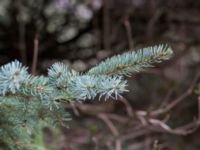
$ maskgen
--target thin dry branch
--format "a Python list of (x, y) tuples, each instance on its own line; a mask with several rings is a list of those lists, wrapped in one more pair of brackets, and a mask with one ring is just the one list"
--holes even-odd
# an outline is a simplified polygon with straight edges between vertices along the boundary
[(119, 132), (118, 131), (112, 122), (106, 115), (107, 114), (101, 113), (97, 115), (98, 117), (99, 118), (104, 121), (111, 131), (112, 133), (115, 137), (119, 136)]
[[(163, 122), (159, 120), (155, 119), (149, 119), (150, 124), (154, 126), (149, 126), (148, 128), (152, 130), (162, 132), (178, 135), (186, 135), (190, 134), (194, 132), (199, 128), (200, 122), (198, 121), (192, 122), (194, 123), (188, 123), (190, 124), (183, 126), (185, 127), (179, 127), (175, 129), (173, 129), (169, 126)], [(190, 128), (186, 127), (189, 126), (190, 126)]]
[(130, 22), (127, 16), (126, 16), (124, 20), (124, 24), (126, 31), (128, 41), (129, 47), (129, 49), (133, 49), (134, 48), (134, 44), (132, 36), (132, 30)]
[(31, 70), (32, 74), (35, 74), (36, 72), (36, 68), (38, 60), (38, 56), (39, 46), (39, 36), (37, 32), (34, 39), (34, 44), (33, 57), (33, 61)]
[(194, 79), (191, 83), (189, 88), (181, 95), (177, 98), (173, 100), (171, 100), (173, 101), (165, 106), (167, 107), (160, 108), (156, 110), (150, 112), (142, 111), (137, 111), (137, 114), (145, 116), (149, 115), (152, 116), (157, 116), (168, 112), (176, 106), (178, 105), (176, 104), (178, 104), (184, 100), (185, 100), (185, 98), (192, 94), (193, 91), (200, 76), (200, 72), (198, 72)]
[(130, 139), (135, 139), (145, 135), (148, 134), (152, 133), (153, 132), (148, 129), (142, 128), (138, 130), (135, 130), (137, 131), (127, 133), (120, 136), (119, 138), (122, 142), (126, 141)]
[[(112, 122), (107, 116), (106, 114), (102, 113), (101, 113), (97, 115), (98, 117), (98, 118), (102, 119), (109, 128), (114, 136), (115, 137), (119, 136), (119, 133), (117, 129)], [(122, 150), (122, 144), (120, 139), (116, 139), (115, 142), (115, 150)]]
[(137, 117), (139, 121), (140, 119), (140, 121), (143, 125), (145, 127), (153, 131), (158, 132), (168, 133), (178, 135), (187, 135), (192, 133), (198, 129), (200, 125), (200, 120), (197, 120), (193, 122), (183, 126), (175, 128), (176, 129), (173, 129), (163, 121), (157, 119), (149, 118), (144, 118), (147, 117), (139, 114), (138, 113), (136, 117)]
[(127, 98), (126, 100), (125, 98), (121, 96), (119, 100), (125, 105), (128, 116), (132, 118), (134, 115), (134, 113), (132, 107), (128, 101), (127, 102)]

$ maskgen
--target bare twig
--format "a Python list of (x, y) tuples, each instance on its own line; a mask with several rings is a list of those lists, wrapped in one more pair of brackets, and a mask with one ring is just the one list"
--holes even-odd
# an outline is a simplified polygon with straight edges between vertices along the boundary
[(126, 124), (129, 119), (126, 118), (126, 117), (118, 115), (118, 114), (107, 113), (107, 116), (111, 119), (116, 121), (120, 123)]
[(159, 10), (157, 10), (154, 14), (150, 20), (147, 25), (147, 32), (146, 32), (148, 37), (152, 37), (153, 35), (153, 33), (155, 29), (155, 25), (159, 18), (163, 13), (163, 11)]
[(115, 142), (115, 150), (122, 150), (122, 145), (121, 140), (117, 139)]
[(127, 36), (129, 47), (129, 49), (133, 49), (134, 45), (133, 39), (132, 36), (132, 30), (130, 22), (128, 18), (129, 17), (125, 17), (124, 24)]
[(157, 119), (149, 118), (144, 118), (145, 116), (137, 114), (137, 117), (145, 127), (153, 131), (162, 132), (164, 132), (177, 135), (187, 135), (192, 133), (198, 129), (200, 124), (200, 121), (198, 120), (194, 122), (188, 124), (181, 127), (180, 127), (173, 129), (165, 123), (162, 121)]
[[(194, 132), (199, 128), (200, 122), (198, 121), (188, 124), (190, 125), (187, 125), (191, 127), (189, 129), (187, 126), (183, 127), (179, 127), (175, 129), (173, 129), (163, 122), (159, 120), (155, 119), (150, 119), (149, 122), (154, 126), (152, 129), (152, 126), (148, 127), (149, 128), (155, 131), (164, 132), (177, 135), (186, 135), (190, 134)], [(161, 130), (157, 127), (161, 127), (162, 130)]]
[(111, 131), (114, 136), (117, 137), (119, 134), (118, 130), (116, 128), (112, 122), (113, 121), (110, 121), (108, 117), (103, 113), (99, 113), (101, 114), (98, 114), (98, 118), (99, 118), (104, 121)]
[[(117, 129), (112, 122), (106, 115), (106, 114), (101, 113), (97, 115), (99, 116), (98, 117), (104, 121), (111, 131), (114, 136), (115, 137), (119, 136), (119, 133)], [(115, 150), (122, 150), (122, 144), (120, 139), (116, 139), (115, 142)]]
[(170, 98), (174, 91), (173, 87), (172, 89), (171, 87), (170, 89), (163, 100), (163, 101), (160, 106), (161, 108), (167, 105), (168, 102)]
[(193, 90), (195, 87), (196, 83), (198, 80), (200, 76), (200, 72), (198, 72), (196, 76), (192, 82), (189, 88), (180, 96), (171, 102), (170, 104), (166, 105), (166, 107), (162, 108), (157, 109), (159, 110), (155, 110), (153, 111), (148, 113), (145, 111), (137, 111), (138, 114), (145, 116), (149, 114), (151, 116), (155, 116), (166, 113), (172, 109), (178, 104), (181, 102), (187, 97), (192, 94)]
[(76, 116), (80, 116), (80, 114), (74, 103), (73, 102), (71, 103), (70, 104), (73, 111)]
[(119, 100), (125, 105), (127, 113), (129, 117), (133, 117), (134, 115), (132, 108), (128, 101), (123, 97), (121, 96)]
[(150, 133), (151, 133), (153, 132), (148, 129), (146, 129), (142, 128), (142, 129), (134, 131), (135, 132), (130, 132), (120, 136), (121, 137), (119, 137), (122, 142), (130, 139), (135, 139)]
[(37, 32), (34, 39), (34, 45), (33, 58), (32, 69), (31, 70), (32, 74), (35, 74), (36, 72), (36, 68), (38, 60), (38, 56), (39, 46), (39, 36)]

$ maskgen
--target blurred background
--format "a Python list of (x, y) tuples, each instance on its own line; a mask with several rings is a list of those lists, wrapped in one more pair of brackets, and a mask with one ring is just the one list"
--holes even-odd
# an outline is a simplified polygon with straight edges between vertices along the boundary
[[(200, 150), (200, 131), (196, 126), (195, 120), (198, 118), (198, 95), (194, 92), (199, 81), (198, 74), (200, 63), (200, 1), (190, 0), (76, 0), (0, 0), (0, 65), (15, 59), (20, 60), (24, 64), (30, 67), (30, 72), (34, 74), (47, 74), (47, 68), (57, 61), (61, 61), (67, 64), (77, 71), (86, 71), (103, 60), (116, 54), (120, 54), (126, 51), (139, 49), (148, 46), (152, 46), (163, 43), (169, 44), (173, 49), (175, 54), (172, 59), (139, 73), (135, 73), (128, 78), (129, 86), (129, 92), (124, 95), (124, 99), (118, 101), (112, 100), (102, 101), (86, 101), (82, 104), (78, 103), (70, 104), (66, 104), (66, 110), (71, 112), (72, 116), (72, 120), (68, 123), (68, 128), (53, 129), (49, 128), (45, 128), (45, 142), (48, 148), (54, 150)], [(163, 112), (151, 113), (166, 107), (170, 105), (170, 108)], [(152, 127), (150, 129), (145, 127), (149, 120)], [(148, 121), (141, 122), (146, 117)]]

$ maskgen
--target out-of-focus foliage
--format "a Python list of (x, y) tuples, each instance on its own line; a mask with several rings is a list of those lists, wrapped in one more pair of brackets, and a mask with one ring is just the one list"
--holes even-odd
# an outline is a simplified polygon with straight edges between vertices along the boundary
[[(32, 43), (35, 34), (39, 34), (40, 46), (40, 53), (47, 53), (50, 55), (52, 54), (48, 52), (56, 53), (55, 49), (61, 49), (61, 53), (64, 50), (82, 47), (85, 48), (93, 46), (97, 41), (95, 37), (93, 32), (86, 32), (90, 30), (92, 23), (91, 21), (94, 15), (95, 16), (97, 11), (101, 8), (102, 4), (102, 0), (85, 0), (81, 1), (75, 0), (16, 0), (1, 0), (0, 3), (0, 50), (4, 53), (12, 52), (14, 57), (18, 57), (20, 59), (24, 62), (33, 55), (32, 54), (33, 47)], [(77, 46), (79, 47), (74, 47), (74, 43), (78, 43)], [(68, 45), (68, 48), (64, 47)]]

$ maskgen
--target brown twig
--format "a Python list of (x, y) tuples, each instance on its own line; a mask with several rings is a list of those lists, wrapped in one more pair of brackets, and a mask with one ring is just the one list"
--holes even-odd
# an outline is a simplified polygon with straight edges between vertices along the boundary
[(126, 117), (118, 115), (118, 114), (107, 113), (107, 116), (111, 119), (123, 124), (126, 124), (127, 123), (129, 119), (126, 118)]
[(169, 101), (172, 94), (173, 94), (174, 90), (175, 89), (171, 88), (170, 89), (163, 100), (163, 101), (160, 106), (161, 108), (167, 105), (168, 101)]
[[(119, 136), (119, 133), (117, 129), (112, 122), (106, 115), (107, 114), (101, 113), (97, 115), (100, 119), (104, 121), (106, 125), (107, 125), (114, 136), (115, 137)], [(115, 142), (115, 150), (122, 150), (122, 144), (120, 139), (116, 139)]]
[(160, 108), (151, 112), (147, 113), (146, 111), (137, 111), (138, 114), (145, 116), (149, 114), (151, 116), (155, 116), (160, 115), (166, 113), (172, 109), (178, 104), (181, 102), (187, 97), (192, 94), (193, 90), (195, 87), (196, 83), (198, 80), (200, 76), (200, 72), (198, 72), (194, 79), (191, 83), (190, 87), (180, 96), (167, 105), (165, 106), (167, 107), (161, 108)]
[(122, 145), (121, 140), (117, 139), (115, 142), (115, 150), (122, 150)]
[(163, 13), (163, 11), (159, 10), (157, 10), (154, 14), (150, 20), (147, 25), (147, 33), (146, 31), (148, 38), (149, 36), (149, 38), (153, 36), (153, 32), (155, 31), (155, 25), (159, 18)]
[(80, 114), (77, 108), (76, 107), (76, 106), (73, 102), (71, 103), (70, 104), (73, 111), (76, 116), (80, 116)]
[(150, 133), (151, 133), (153, 132), (148, 129), (141, 128), (140, 130), (135, 130), (134, 132), (130, 132), (120, 136), (119, 138), (122, 142), (126, 141), (130, 139), (135, 139)]
[(116, 128), (112, 122), (113, 121), (109, 121), (111, 120), (105, 115), (107, 114), (101, 113), (97, 115), (98, 117), (99, 118), (104, 121), (111, 131), (114, 136), (117, 137), (119, 134), (118, 130)]
[(39, 46), (39, 36), (37, 32), (34, 39), (34, 43), (33, 58), (32, 69), (31, 70), (32, 74), (35, 74), (36, 72), (36, 68), (38, 60), (38, 56)]
[(134, 44), (132, 36), (132, 30), (130, 22), (128, 18), (129, 17), (125, 17), (124, 22), (124, 24), (127, 36), (129, 47), (129, 49), (133, 49), (134, 48)]
[(165, 123), (162, 121), (157, 119), (149, 118), (144, 118), (147, 117), (139, 114), (138, 114), (135, 116), (140, 120), (144, 127), (145, 127), (153, 131), (160, 132), (164, 132), (177, 135), (187, 135), (192, 133), (198, 129), (200, 124), (200, 121), (198, 120), (195, 121), (186, 125), (173, 129)]
[[(151, 125), (155, 126), (152, 128), (153, 127), (148, 127), (151, 129), (155, 131), (164, 132), (177, 135), (186, 135), (190, 134), (194, 132), (199, 128), (200, 122), (198, 121), (188, 124), (190, 125), (187, 125), (191, 127), (189, 129), (186, 125), (186, 127), (179, 127), (175, 129), (173, 129), (163, 122), (159, 120), (153, 119), (148, 120), (150, 121)], [(161, 127), (162, 130), (158, 130), (160, 129), (157, 127)]]
[(121, 96), (119, 100), (125, 105), (128, 116), (132, 118), (134, 115), (132, 108), (130, 104), (125, 98)]

